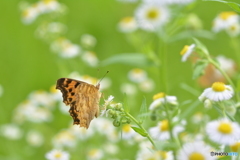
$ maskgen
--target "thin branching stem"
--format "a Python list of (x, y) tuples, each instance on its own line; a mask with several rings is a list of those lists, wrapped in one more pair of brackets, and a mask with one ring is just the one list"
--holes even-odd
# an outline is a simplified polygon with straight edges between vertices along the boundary
[(154, 148), (154, 150), (157, 150), (157, 148), (153, 140), (149, 134), (144, 128), (139, 121), (138, 121), (130, 114), (126, 112), (125, 111), (126, 116), (127, 116), (134, 122), (138, 125), (138, 127), (142, 129), (146, 134), (146, 136), (148, 139), (152, 144)]

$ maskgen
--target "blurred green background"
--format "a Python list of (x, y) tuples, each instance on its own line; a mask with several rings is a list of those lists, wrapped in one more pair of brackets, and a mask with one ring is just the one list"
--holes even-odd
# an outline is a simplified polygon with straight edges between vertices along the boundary
[[(59, 64), (69, 72), (74, 71), (78, 71), (82, 74), (87, 74), (97, 78), (97, 69), (100, 68), (100, 78), (108, 69), (111, 72), (106, 76), (112, 79), (112, 86), (103, 94), (107, 95), (114, 95), (116, 101), (123, 101), (123, 93), (118, 89), (122, 83), (127, 82), (127, 74), (129, 70), (136, 67), (128, 65), (116, 64), (95, 68), (88, 68), (75, 59), (71, 59), (59, 60), (59, 57), (51, 52), (49, 44), (37, 38), (34, 33), (38, 24), (37, 22), (29, 25), (24, 25), (21, 21), (21, 14), (19, 10), (19, 0), (0, 0), (0, 17), (1, 21), (0, 30), (0, 83), (4, 89), (3, 95), (0, 99), (0, 105), (1, 109), (0, 116), (0, 124), (11, 123), (14, 109), (20, 103), (26, 99), (30, 92), (37, 90), (49, 90), (50, 86), (54, 85), (58, 78), (68, 76), (63, 74), (59, 68)], [(97, 44), (94, 49), (100, 61), (121, 53), (134, 53), (138, 51), (127, 41), (125, 35), (117, 30), (117, 24), (122, 17), (133, 15), (136, 4), (121, 3), (117, 1), (113, 0), (60, 0), (60, 2), (66, 5), (67, 9), (66, 15), (62, 16), (59, 20), (67, 25), (68, 30), (65, 36), (74, 43), (78, 44), (81, 35), (87, 33), (95, 36), (97, 40)], [(190, 99), (198, 99), (196, 97), (180, 87), (180, 83), (185, 83), (194, 88), (199, 89), (199, 93), (203, 90), (192, 78), (192, 71), (190, 63), (182, 63), (179, 53), (184, 45), (193, 43), (192, 38), (183, 40), (168, 44), (167, 55), (167, 63), (169, 64), (166, 75), (169, 88), (168, 94), (178, 96), (179, 102)], [(212, 2), (204, 2), (200, 1), (191, 11), (199, 16), (202, 21), (204, 29), (211, 31), (212, 23), (217, 14), (223, 11), (231, 11), (232, 9), (222, 3)], [(208, 48), (212, 55), (217, 55), (222, 54), (230, 58), (236, 58), (232, 52), (230, 40), (226, 33), (220, 33), (215, 35), (213, 39), (200, 39)], [(159, 83), (159, 74), (157, 69), (153, 67), (142, 67), (155, 82), (156, 88), (151, 93), (139, 93), (135, 98), (128, 101), (134, 101), (135, 106), (131, 106), (133, 114), (136, 115), (143, 96), (147, 97), (147, 105), (151, 103), (153, 95), (161, 91), (162, 87)], [(27, 153), (18, 150), (25, 150), (30, 148), (20, 148), (23, 144), (17, 145), (13, 142), (4, 141), (1, 136), (0, 155), (7, 155), (15, 152), (20, 153)], [(44, 159), (41, 157), (19, 155), (18, 159)], [(39, 151), (40, 154), (45, 154), (46, 150), (49, 150), (49, 146), (44, 146), (47, 147)], [(61, 123), (68, 124), (59, 120), (58, 128), (61, 128)], [(29, 0), (30, 4), (37, 1)], [(71, 117), (65, 116), (67, 120)]]

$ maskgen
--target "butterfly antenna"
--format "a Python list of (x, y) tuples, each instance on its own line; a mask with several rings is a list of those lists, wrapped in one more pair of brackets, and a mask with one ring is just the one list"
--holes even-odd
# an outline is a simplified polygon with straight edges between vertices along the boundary
[(97, 84), (97, 85), (100, 84), (100, 83), (105, 76), (110, 72), (108, 70), (104, 75), (99, 81)]

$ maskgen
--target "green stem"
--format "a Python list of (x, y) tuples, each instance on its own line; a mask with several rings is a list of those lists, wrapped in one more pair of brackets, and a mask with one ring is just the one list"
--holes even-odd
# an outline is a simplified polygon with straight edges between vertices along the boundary
[(149, 134), (148, 133), (138, 121), (130, 114), (126, 112), (125, 113), (126, 115), (140, 127), (147, 135), (146, 136), (148, 139), (152, 144), (155, 150), (157, 150), (157, 148), (153, 140)]
[(222, 102), (219, 103), (219, 104), (223, 112), (224, 117), (228, 117), (226, 115), (226, 113), (225, 107)]
[[(179, 138), (174, 138), (173, 133), (173, 127), (171, 121), (171, 117), (169, 111), (168, 105), (166, 103), (165, 107), (166, 115), (168, 120), (169, 128), (170, 137), (171, 139), (176, 141), (177, 145), (178, 143), (180, 147), (180, 143), (178, 139)], [(173, 152), (174, 160), (176, 160), (176, 150), (173, 150)]]

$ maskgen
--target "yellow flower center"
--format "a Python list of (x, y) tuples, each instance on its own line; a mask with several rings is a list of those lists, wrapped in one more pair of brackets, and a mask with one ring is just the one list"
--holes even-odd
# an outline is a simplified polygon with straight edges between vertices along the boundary
[(212, 85), (212, 89), (217, 92), (221, 92), (225, 90), (226, 88), (224, 83), (220, 82), (214, 82)]
[(237, 14), (235, 13), (237, 12), (233, 12), (231, 11), (229, 12), (223, 12), (219, 14), (219, 17), (224, 20), (226, 20), (230, 17)]
[(43, 3), (46, 4), (50, 4), (52, 2), (56, 0), (43, 0)]
[(236, 25), (232, 25), (231, 27), (230, 25), (230, 30), (233, 31), (235, 31), (237, 29)]
[(62, 153), (59, 152), (55, 154), (54, 157), (57, 158), (61, 158), (62, 157)]
[(205, 160), (205, 158), (202, 154), (197, 152), (194, 152), (189, 155), (189, 160)]
[(230, 134), (232, 131), (232, 127), (229, 123), (223, 122), (218, 126), (218, 131), (224, 134)]
[(144, 71), (142, 69), (136, 68), (132, 70), (134, 71), (132, 72), (137, 73), (142, 73)]
[(160, 13), (159, 10), (155, 9), (150, 9), (152, 10), (149, 10), (147, 14), (147, 18), (153, 20), (157, 18), (157, 16), (158, 18)]
[(158, 93), (153, 96), (153, 100), (154, 100), (165, 97), (167, 95), (163, 92), (159, 92), (161, 93)]
[(127, 133), (131, 131), (131, 126), (129, 124), (125, 124), (125, 126), (124, 124), (122, 128), (123, 132), (125, 132)]
[(235, 143), (235, 144), (230, 146), (231, 150), (234, 152), (238, 152), (240, 149), (240, 142), (239, 142)]
[(158, 151), (158, 155), (159, 154), (161, 158), (159, 159), (163, 159), (163, 160), (167, 158), (167, 152), (165, 151)]
[(182, 50), (181, 49), (180, 55), (184, 55), (189, 49), (189, 45), (185, 45)]
[(124, 23), (128, 23), (133, 21), (133, 17), (126, 17), (122, 19), (123, 24)]
[(163, 120), (162, 122), (161, 120), (160, 126), (160, 130), (163, 131), (168, 131), (169, 129), (169, 124), (168, 120)]
[(93, 149), (89, 151), (89, 156), (95, 156), (98, 152), (98, 150), (97, 149)]

